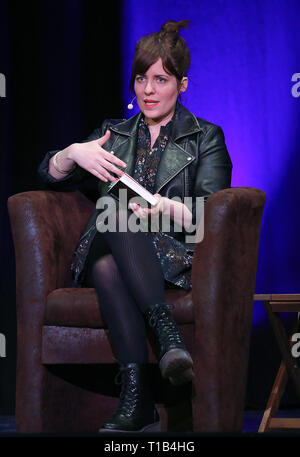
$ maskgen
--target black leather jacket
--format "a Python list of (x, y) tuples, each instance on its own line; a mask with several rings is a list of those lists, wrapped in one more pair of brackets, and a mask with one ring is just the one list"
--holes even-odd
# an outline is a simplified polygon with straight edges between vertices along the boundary
[[(188, 197), (207, 196), (222, 189), (230, 187), (232, 164), (225, 144), (223, 132), (221, 128), (205, 120), (196, 117), (182, 105), (178, 104), (169, 139), (158, 168), (155, 185), (155, 192), (169, 198), (178, 197)], [(140, 113), (127, 120), (105, 120), (101, 127), (96, 129), (85, 141), (90, 141), (102, 137), (109, 128), (111, 132), (109, 140), (104, 144), (103, 148), (109, 151), (114, 151), (114, 154), (127, 164), (125, 171), (131, 176), (134, 170), (137, 133), (137, 127), (142, 114)], [(48, 174), (48, 161), (57, 151), (47, 153), (38, 170), (39, 178), (54, 190), (69, 190), (78, 188), (79, 184), (89, 179), (91, 185), (93, 197), (95, 201), (100, 197), (106, 195), (110, 182), (104, 183), (79, 166), (71, 173), (59, 181)], [(82, 235), (81, 241), (95, 223), (99, 210), (95, 209)], [(171, 234), (177, 239), (183, 243), (185, 231)], [(195, 206), (193, 202), (193, 221), (195, 224)]]

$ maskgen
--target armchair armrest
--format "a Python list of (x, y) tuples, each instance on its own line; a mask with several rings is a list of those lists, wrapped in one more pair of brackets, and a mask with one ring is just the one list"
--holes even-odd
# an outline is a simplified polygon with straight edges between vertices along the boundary
[[(207, 301), (221, 293), (221, 300), (225, 298), (224, 292), (230, 291), (230, 284), (239, 284), (240, 292), (243, 285), (247, 285), (248, 295), (255, 284), (257, 260), (262, 216), (266, 195), (261, 189), (246, 188), (230, 188), (219, 191), (209, 197), (204, 210), (204, 235), (203, 240), (195, 245), (193, 268), (192, 274), (193, 284), (193, 301), (202, 306), (204, 300), (199, 301), (199, 297), (203, 296), (203, 290), (207, 292)], [(252, 295), (249, 295), (249, 300), (253, 301)], [(200, 311), (197, 306), (196, 311)]]
[[(261, 223), (266, 196), (262, 190), (251, 188), (230, 188), (215, 193), (208, 198), (204, 213), (204, 240), (196, 244), (192, 272), (192, 293), (194, 308), (195, 330), (195, 343), (198, 348), (195, 361), (200, 373), (201, 383), (199, 407), (203, 409), (198, 415), (209, 422), (198, 424), (199, 429), (207, 429), (207, 424), (215, 424), (215, 428), (210, 430), (226, 429), (226, 423), (238, 423), (237, 428), (242, 426), (242, 409), (238, 417), (228, 417), (237, 410), (232, 406), (237, 402), (243, 405), (246, 379), (254, 294)], [(222, 411), (219, 415), (215, 411)]]

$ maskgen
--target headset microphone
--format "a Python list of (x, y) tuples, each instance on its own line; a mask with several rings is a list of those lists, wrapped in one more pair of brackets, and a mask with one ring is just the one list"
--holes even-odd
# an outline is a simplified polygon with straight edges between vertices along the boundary
[(136, 97), (136, 95), (132, 100), (130, 104), (129, 103), (127, 107), (129, 110), (133, 109), (133, 104), (132, 104), (134, 100)]

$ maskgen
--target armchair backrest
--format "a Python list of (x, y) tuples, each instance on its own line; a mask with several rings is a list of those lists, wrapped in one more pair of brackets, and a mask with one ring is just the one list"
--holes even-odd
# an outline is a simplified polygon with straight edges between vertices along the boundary
[(70, 287), (72, 279), (69, 266), (81, 233), (85, 226), (95, 205), (80, 192), (31, 191), (17, 194), (8, 198), (8, 206), (14, 242), (16, 259), (17, 293), (23, 294), (25, 289), (33, 291), (35, 285), (37, 294), (47, 296), (49, 292), (59, 287)]

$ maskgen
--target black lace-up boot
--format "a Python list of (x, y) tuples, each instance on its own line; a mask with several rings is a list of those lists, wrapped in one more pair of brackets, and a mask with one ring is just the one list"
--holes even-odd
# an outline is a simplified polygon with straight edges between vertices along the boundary
[[(135, 363), (131, 363), (121, 367), (119, 372), (115, 380), (115, 384), (121, 384), (120, 402), (118, 407), (110, 422), (105, 423), (99, 431), (100, 433), (113, 432), (117, 433), (144, 432), (160, 432), (159, 416), (155, 407), (148, 382), (147, 366)], [(118, 380), (121, 373), (121, 382)]]
[(193, 368), (193, 362), (190, 355), (187, 351), (181, 338), (176, 324), (167, 304), (163, 303), (164, 304), (156, 304), (150, 307), (146, 310), (146, 317), (150, 326), (153, 330), (160, 347), (159, 360), (159, 364), (162, 376), (165, 378), (169, 378), (170, 382), (175, 385), (180, 385), (192, 380), (194, 376)]

